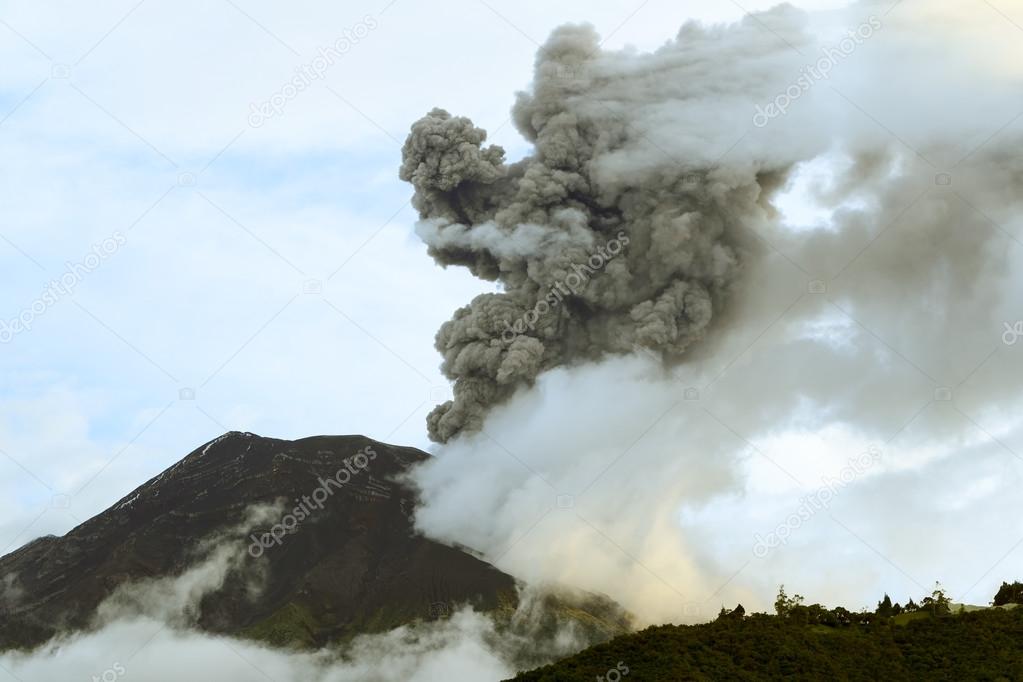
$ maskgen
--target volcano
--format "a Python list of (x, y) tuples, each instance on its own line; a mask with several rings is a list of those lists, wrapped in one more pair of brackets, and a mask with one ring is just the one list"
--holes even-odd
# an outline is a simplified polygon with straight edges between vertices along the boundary
[[(124, 584), (179, 575), (196, 563), (198, 542), (241, 524), (255, 505), (271, 505), (280, 510), (273, 523), (250, 531), (247, 558), (220, 588), (202, 597), (195, 624), (204, 631), (254, 639), (274, 646), (315, 648), (411, 623), (444, 618), (463, 605), (496, 615), (514, 613), (522, 584), (464, 548), (451, 547), (419, 535), (414, 528), (415, 491), (403, 481), (403, 474), (432, 456), (413, 448), (389, 445), (360, 436), (320, 436), (288, 441), (232, 431), (207, 443), (106, 510), (60, 537), (41, 537), (0, 559), (0, 609), (0, 649), (31, 649), (60, 634), (91, 629), (98, 607)], [(628, 629), (628, 616), (610, 600), (595, 594), (545, 599), (552, 620), (575, 620), (590, 642), (603, 641)]]

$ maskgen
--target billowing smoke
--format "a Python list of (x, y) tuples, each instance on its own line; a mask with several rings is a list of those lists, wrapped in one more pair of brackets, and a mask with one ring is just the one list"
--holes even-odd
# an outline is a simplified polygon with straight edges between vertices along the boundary
[[(745, 289), (740, 280), (758, 254), (775, 245), (764, 238), (778, 223), (771, 202), (797, 165), (841, 149), (851, 159), (852, 169), (826, 200), (837, 206), (871, 184), (896, 178), (908, 163), (927, 173), (917, 178), (933, 186), (935, 176), (967, 140), (978, 144), (1000, 121), (991, 113), (1015, 111), (990, 86), (1006, 80), (981, 52), (973, 57), (924, 45), (908, 30), (907, 15), (930, 21), (950, 45), (962, 38), (948, 28), (962, 13), (955, 3), (909, 4), (890, 16), (884, 4), (865, 2), (839, 14), (840, 32), (820, 26), (836, 16), (808, 14), (784, 5), (729, 26), (686, 25), (661, 49), (649, 54), (603, 51), (595, 31), (586, 25), (558, 28), (538, 52), (532, 88), (519, 96), (511, 118), (535, 151), (515, 163), (506, 162), (502, 148), (486, 144), (486, 132), (464, 118), (436, 109), (414, 124), (405, 144), (400, 176), (415, 187), (413, 202), (421, 217), (416, 229), (438, 264), (464, 266), (479, 278), (500, 282), (501, 292), (479, 295), (444, 324), (435, 337), (445, 375), (454, 381), (454, 399), (436, 407), (427, 419), (431, 438), (444, 443), (463, 430), (478, 431), (489, 410), (547, 370), (645, 349), (674, 362), (727, 313), (729, 301)], [(947, 93), (961, 85), (977, 93), (973, 108), (948, 100)], [(914, 132), (911, 145), (888, 126)], [(1001, 158), (997, 170), (1012, 173), (1010, 158)], [(992, 159), (988, 148), (974, 163)], [(870, 112), (886, 112), (887, 125)], [(854, 228), (861, 233), (873, 226), (862, 222)]]
[[(644, 58), (612, 57), (601, 52), (599, 38), (591, 26), (567, 26), (557, 30), (538, 54), (533, 89), (520, 95), (512, 116), (520, 132), (536, 147), (533, 154), (515, 163), (506, 163), (501, 147), (485, 145), (486, 133), (468, 120), (437, 108), (413, 125), (403, 151), (401, 178), (414, 184), (414, 203), (422, 218), (416, 229), (439, 264), (464, 266), (481, 279), (500, 281), (502, 292), (479, 295), (440, 329), (435, 342), (443, 357), (442, 371), (454, 381), (454, 399), (437, 407), (428, 418), (430, 438), (443, 443), (464, 430), (478, 431), (489, 409), (552, 368), (645, 349), (676, 359), (704, 335), (736, 286), (752, 246), (745, 230), (763, 219), (765, 200), (783, 179), (788, 163), (729, 166), (698, 156), (675, 157), (649, 139), (640, 118), (653, 108), (697, 94), (677, 90), (692, 80), (686, 72), (696, 67), (701, 40), (688, 28), (667, 54)], [(641, 168), (630, 168), (628, 156), (640, 148), (647, 159)]]
[[(476, 548), (501, 567), (528, 580), (556, 580), (607, 593), (651, 622), (713, 618), (723, 603), (765, 607), (778, 583), (797, 584), (810, 599), (866, 606), (880, 587), (917, 599), (940, 577), (956, 595), (983, 604), (986, 582), (1004, 578), (991, 568), (1010, 546), (972, 531), (981, 518), (1011, 513), (1014, 493), (999, 483), (1023, 477), (1009, 447), (1017, 428), (1019, 354), (1005, 322), (1020, 319), (1020, 215), (1019, 111), (1023, 110), (1019, 48), (1001, 18), (954, 2), (863, 3), (833, 13), (805, 14), (786, 5), (727, 26), (685, 25), (675, 38), (653, 53), (604, 51), (590, 27), (558, 29), (540, 51), (531, 90), (518, 98), (513, 119), (536, 151), (511, 164), (470, 121), (435, 110), (412, 127), (401, 175), (414, 184), (419, 233), (435, 259), (500, 283), (502, 292), (478, 297), (441, 328), (436, 341), (456, 394), (428, 420), (432, 438), (446, 443), (415, 476), (424, 500), (416, 521), (426, 534)], [(603, 262), (574, 289), (567, 280), (595, 254)], [(824, 489), (830, 502), (803, 519), (801, 510)], [(935, 523), (941, 540), (910, 552)], [(619, 255), (599, 253), (612, 240), (627, 240)], [(979, 491), (957, 499), (964, 480)], [(876, 451), (868, 466), (849, 465)], [(960, 545), (980, 543), (964, 558)]]

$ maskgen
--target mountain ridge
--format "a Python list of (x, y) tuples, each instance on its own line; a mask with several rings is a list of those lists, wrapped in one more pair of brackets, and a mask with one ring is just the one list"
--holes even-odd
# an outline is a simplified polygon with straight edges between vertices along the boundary
[[(0, 609), (6, 616), (0, 624), (0, 649), (31, 649), (57, 635), (94, 628), (97, 609), (123, 585), (180, 575), (200, 558), (195, 554), (204, 541), (244, 522), (254, 508), (262, 509), (263, 521), (244, 538), (249, 553), (223, 585), (201, 599), (195, 625), (206, 632), (256, 639), (275, 646), (316, 648), (410, 623), (444, 618), (463, 605), (494, 614), (511, 614), (519, 602), (520, 582), (471, 553), (426, 538), (414, 530), (415, 492), (402, 477), (431, 455), (414, 448), (386, 444), (361, 436), (315, 436), (294, 440), (268, 438), (233, 430), (195, 448), (181, 460), (64, 535), (36, 538), (0, 560)], [(600, 641), (628, 629), (626, 614), (606, 598), (588, 594), (580, 598), (588, 641)], [(557, 599), (549, 605), (555, 619), (573, 611)], [(252, 599), (252, 584), (259, 583), (259, 599)]]

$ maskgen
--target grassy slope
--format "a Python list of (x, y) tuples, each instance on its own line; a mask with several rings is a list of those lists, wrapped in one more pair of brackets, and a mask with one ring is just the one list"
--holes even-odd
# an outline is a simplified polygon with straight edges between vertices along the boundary
[(918, 618), (901, 625), (886, 623), (832, 627), (796, 624), (759, 613), (741, 620), (727, 620), (693, 626), (657, 626), (598, 645), (557, 663), (517, 676), (515, 680), (545, 682), (603, 679), (621, 661), (630, 671), (621, 680), (663, 681), (698, 680), (828, 679), (833, 680), (1023, 680), (1023, 609), (1008, 610), (992, 609), (939, 618)]

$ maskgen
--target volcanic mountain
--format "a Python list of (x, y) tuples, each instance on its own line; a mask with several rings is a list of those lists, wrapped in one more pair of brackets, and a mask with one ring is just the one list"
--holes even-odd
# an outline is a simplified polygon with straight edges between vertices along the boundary
[[(277, 646), (317, 647), (409, 623), (442, 618), (463, 604), (510, 619), (521, 599), (518, 581), (468, 552), (427, 539), (413, 531), (414, 491), (400, 479), (411, 467), (431, 456), (413, 448), (388, 445), (360, 436), (319, 436), (289, 442), (234, 431), (207, 443), (100, 514), (60, 537), (46, 535), (0, 559), (0, 649), (35, 647), (57, 634), (91, 628), (97, 608), (121, 586), (180, 574), (196, 563), (196, 547), (250, 517), (254, 506), (273, 507), (273, 520), (249, 533), (248, 552), (233, 578), (202, 598), (195, 624), (206, 631), (258, 639)], [(589, 594), (545, 597), (541, 602), (550, 626), (571, 620), (590, 642), (602, 641), (629, 628), (626, 614), (606, 598)]]

